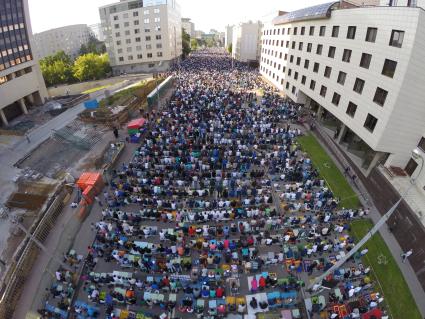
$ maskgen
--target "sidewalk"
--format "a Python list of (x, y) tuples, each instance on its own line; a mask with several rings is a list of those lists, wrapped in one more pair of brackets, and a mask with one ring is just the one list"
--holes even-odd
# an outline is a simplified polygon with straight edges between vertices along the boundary
[[(386, 243), (402, 273), (409, 287), (415, 301), (422, 316), (425, 317), (425, 292), (417, 277), (415, 272), (409, 262), (403, 263), (400, 257), (403, 251), (393, 234), (389, 231), (388, 227), (384, 226), (378, 231)], [(343, 154), (328, 136), (323, 136), (316, 130), (312, 132), (324, 149), (327, 150), (328, 154), (334, 161), (337, 167), (343, 172), (346, 167), (350, 166), (352, 171), (357, 171), (356, 167), (352, 165), (348, 162)], [(355, 186), (350, 178), (347, 180), (359, 197), (363, 205), (370, 208), (371, 212), (369, 216), (375, 224), (380, 219), (385, 212), (380, 213), (378, 209), (375, 205), (376, 198), (372, 197), (369, 193), (361, 178), (358, 178)], [(391, 203), (392, 206), (395, 203)]]

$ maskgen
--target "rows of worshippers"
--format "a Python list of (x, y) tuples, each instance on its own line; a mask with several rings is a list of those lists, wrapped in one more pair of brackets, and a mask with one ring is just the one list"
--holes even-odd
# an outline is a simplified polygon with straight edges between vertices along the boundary
[[(222, 315), (226, 312), (253, 313), (271, 308), (277, 304), (294, 309), (302, 281), (298, 277), (321, 274), (356, 245), (348, 232), (350, 221), (366, 213), (362, 210), (337, 210), (337, 200), (319, 177), (310, 160), (297, 146), (296, 139), (302, 132), (291, 122), (298, 117), (299, 106), (286, 101), (260, 80), (257, 72), (237, 63), (233, 69), (229, 57), (201, 51), (183, 62), (173, 74), (177, 82), (176, 90), (166, 108), (158, 110), (158, 118), (151, 119), (153, 124), (130, 162), (119, 167), (113, 172), (113, 179), (103, 195), (107, 205), (102, 208), (102, 219), (94, 225), (95, 242), (87, 248), (89, 272), (84, 276), (84, 289), (88, 302), (105, 308), (106, 318), (120, 318), (120, 308), (127, 306), (171, 312), (175, 307), (181, 314), (196, 312), (199, 318), (206, 317), (200, 301), (208, 299), (208, 315)], [(331, 294), (323, 309), (368, 293), (374, 288), (367, 276), (368, 270), (354, 261), (349, 270), (340, 276), (341, 295)], [(277, 292), (278, 296), (260, 301), (258, 293)], [(248, 281), (248, 291), (241, 291), (241, 280)], [(378, 303), (361, 308), (362, 313), (368, 311)], [(283, 210), (280, 206), (281, 198), (286, 203)], [(105, 269), (118, 269), (111, 272), (100, 272)], [(263, 93), (260, 99), (256, 94), (260, 89)]]

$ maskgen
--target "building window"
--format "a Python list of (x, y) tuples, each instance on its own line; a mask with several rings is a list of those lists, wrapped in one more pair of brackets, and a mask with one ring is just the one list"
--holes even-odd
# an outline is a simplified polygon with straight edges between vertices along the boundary
[(329, 48), (328, 55), (329, 58), (334, 58), (336, 49), (334, 46), (330, 46)]
[(147, 41), (151, 41), (151, 36), (146, 36), (145, 39)]
[(137, 54), (137, 59), (142, 59), (143, 58), (142, 54)]
[(119, 40), (117, 41), (116, 42), (117, 45), (121, 45), (121, 41)]
[(137, 17), (138, 16), (138, 12), (136, 11), (133, 12), (133, 17)]
[(346, 77), (347, 74), (344, 72), (340, 71), (338, 75), (337, 82), (338, 83), (342, 85), (346, 84), (345, 83)]
[(320, 95), (323, 97), (327, 96), (326, 95), (327, 89), (326, 87), (322, 85), (320, 91)]
[(163, 56), (162, 52), (157, 52), (157, 57), (162, 57)]
[(354, 117), (357, 107), (357, 105), (351, 102), (349, 102), (346, 112), (350, 117)]
[(314, 34), (314, 26), (310, 26), (309, 33), (310, 36), (313, 36)]
[(114, 21), (118, 21), (119, 17), (118, 16), (114, 16), (113, 19)]
[(319, 32), (319, 36), (325, 36), (326, 27), (325, 26), (321, 26)]
[(290, 41), (287, 41), (285, 47), (288, 48), (289, 48), (289, 45)]
[(355, 85), (354, 83), (353, 91), (354, 91), (360, 94), (362, 93), (364, 87), (365, 81), (359, 78), (356, 78)]
[(338, 106), (340, 101), (340, 97), (341, 97), (338, 93), (334, 92), (332, 99), (332, 103), (336, 106)]
[(116, 32), (115, 35), (116, 37), (120, 37), (120, 32)]
[(388, 45), (400, 48), (402, 47), (402, 45), (404, 37), (404, 31), (396, 30), (392, 30), (390, 41)]
[(385, 90), (379, 87), (377, 87), (373, 101), (379, 105), (382, 106), (384, 105), (388, 92)]
[(151, 50), (152, 49), (152, 45), (151, 44), (147, 44), (146, 47), (147, 50)]
[(333, 26), (332, 31), (332, 37), (338, 37), (339, 33), (339, 26)]
[(355, 39), (356, 29), (356, 27), (354, 26), (349, 26), (347, 30), (347, 39)]
[(114, 27), (116, 29), (120, 28), (119, 27), (119, 24), (115, 24)]
[(377, 34), (377, 28), (369, 27), (368, 26), (367, 31), (365, 41), (370, 42), (375, 42)]
[(127, 47), (127, 52), (132, 52), (132, 47)]
[(313, 72), (318, 73), (319, 69), (319, 63), (316, 62), (314, 63)]
[(290, 85), (288, 81), (286, 84), (286, 89), (289, 89), (289, 85)]
[(156, 35), (156, 40), (161, 40), (161, 35)]
[(304, 74), (301, 79), (301, 82), (304, 86), (306, 81), (306, 77)]
[(124, 61), (124, 58), (123, 57), (119, 57), (119, 61), (122, 62)]
[(362, 67), (368, 69), (370, 65), (372, 56), (371, 54), (363, 53), (362, 54), (362, 55), (360, 63), (360, 67)]
[(330, 78), (332, 68), (328, 66), (325, 67), (324, 75), (325, 77)]
[(298, 72), (295, 72), (294, 75), (294, 79), (297, 80), (298, 78)]
[(294, 29), (293, 35), (297, 35), (297, 31), (298, 29), (296, 26)]
[(125, 33), (126, 36), (130, 35), (130, 31), (128, 30), (126, 30)]
[(308, 43), (307, 48), (307, 52), (311, 52), (312, 50), (312, 43)]
[(160, 13), (160, 9), (159, 8), (155, 8), (154, 11), (155, 15), (156, 14)]
[(294, 85), (292, 88), (292, 93), (295, 94), (296, 88)]
[(287, 58), (287, 53), (285, 53), (284, 59), (286, 62)]
[(152, 53), (147, 53), (147, 57), (150, 58), (152, 58)]
[(159, 23), (160, 22), (160, 18), (159, 17), (155, 17), (154, 20), (155, 23)]
[(352, 50), (346, 49), (344, 49), (342, 60), (344, 62), (350, 63), (348, 62), (350, 62)]
[(425, 151), (425, 138), (423, 137), (422, 137), (417, 146), (423, 151)]
[(301, 52), (303, 48), (303, 42), (299, 42), (298, 50), (299, 49)]
[(376, 118), (370, 114), (368, 114), (364, 124), (365, 125), (363, 126), (371, 132), (373, 132), (375, 127), (376, 127), (377, 121), (378, 121), (377, 118)]
[(149, 10), (144, 10), (144, 14), (147, 15), (149, 14)]
[(397, 62), (392, 60), (386, 59), (385, 60), (382, 72), (382, 74), (391, 78), (393, 78), (396, 69), (397, 63)]
[(134, 21), (133, 22), (134, 25), (139, 25), (139, 20), (136, 20)]
[(297, 57), (296, 65), (300, 65), (301, 59), (300, 57)]
[(309, 65), (309, 60), (307, 59), (305, 59), (304, 64), (304, 68), (307, 69), (308, 69)]
[(129, 27), (129, 22), (125, 22), (124, 25), (124, 27)]
[(313, 80), (311, 80), (310, 85), (310, 89), (314, 91), (315, 87), (315, 83), (317, 83)]
[(118, 54), (121, 54), (123, 51), (122, 47), (121, 49), (120, 47), (117, 51)]
[(316, 54), (321, 55), (322, 53), (323, 45), (321, 44), (319, 44), (317, 45)]
[(126, 44), (130, 44), (131, 43), (131, 39), (126, 39)]
[(144, 21), (145, 24), (149, 24), (150, 22), (149, 18), (145, 18)]
[(292, 41), (292, 45), (291, 48), (294, 49), (295, 49), (296, 42), (294, 41)]
[(140, 37), (136, 37), (135, 40), (135, 42), (141, 42), (141, 38)]
[(303, 27), (305, 26), (301, 27), (301, 35), (304, 35), (305, 33), (305, 27)]
[(133, 56), (131, 55), (129, 55), (128, 58), (128, 60), (131, 60), (129, 61), (133, 60)]
[(288, 36), (289, 34), (290, 36), (291, 28), (288, 28), (287, 32)]
[(144, 31), (145, 33), (149, 33), (150, 31), (150, 29), (145, 29)]
[(288, 76), (291, 76), (292, 72), (292, 69), (289, 68), (288, 71)]

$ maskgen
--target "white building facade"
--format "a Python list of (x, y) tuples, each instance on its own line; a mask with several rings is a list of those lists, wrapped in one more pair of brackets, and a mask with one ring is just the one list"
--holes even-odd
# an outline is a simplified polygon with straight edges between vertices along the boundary
[[(292, 100), (314, 110), (323, 124), (333, 130), (335, 139), (363, 172), (366, 176), (379, 162), (387, 167), (393, 166), (400, 167), (413, 174), (416, 169), (407, 167), (411, 157), (411, 151), (420, 143), (425, 131), (425, 108), (423, 104), (425, 97), (425, 65), (422, 60), (425, 47), (425, 10), (415, 7), (351, 7), (338, 2), (334, 2), (300, 10), (276, 17), (263, 31), (260, 71), (263, 76)], [(421, 182), (425, 184), (425, 174)], [(425, 140), (421, 146), (425, 148)]]
[(246, 23), (241, 23), (238, 25), (233, 27), (232, 52), (232, 57), (238, 61), (243, 62), (258, 61), (260, 57), (261, 37), (262, 24), (260, 21), (256, 22), (251, 21)]
[(191, 38), (194, 38), (195, 36), (195, 25), (191, 20), (190, 18), (182, 18), (181, 20), (182, 24), (182, 28), (186, 31), (185, 32), (189, 34)]
[(233, 42), (233, 30), (234, 26), (232, 25), (227, 25), (225, 31), (225, 46), (226, 50), (229, 46), (231, 46)]
[(89, 41), (91, 36), (95, 36), (92, 31), (86, 24), (76, 24), (48, 30), (40, 33), (34, 34), (35, 48), (38, 59), (41, 59), (47, 56), (53, 55), (59, 51), (63, 51), (74, 59), (78, 56), (81, 46), (87, 44)]
[(106, 47), (114, 74), (149, 72), (165, 71), (178, 60), (182, 53), (181, 15), (178, 3), (174, 0), (152, 0), (148, 1), (134, 0), (126, 0), (99, 8), (102, 28), (105, 38)]
[(47, 96), (47, 92), (38, 62), (33, 50), (34, 46), (27, 0), (17, 0), (9, 3), (7, 7), (4, 0), (0, 0), (0, 6), (7, 19), (0, 19), (0, 126), (7, 126), (12, 119), (22, 114), (26, 114), (29, 108), (43, 104)]

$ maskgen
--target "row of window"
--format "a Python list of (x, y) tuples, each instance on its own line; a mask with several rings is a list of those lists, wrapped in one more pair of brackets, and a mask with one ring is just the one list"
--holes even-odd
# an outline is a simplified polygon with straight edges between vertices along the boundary
[[(122, 45), (122, 41), (121, 40), (117, 40), (116, 43), (117, 46)], [(155, 39), (157, 40), (161, 40), (162, 39), (161, 35), (156, 35)], [(145, 39), (145, 41), (151, 41), (151, 36), (146, 36)], [(136, 37), (135, 40), (135, 42), (141, 42), (141, 38), (140, 37)], [(125, 42), (127, 44), (131, 44), (131, 39), (126, 39)]]
[[(131, 13), (133, 17), (137, 17), (139, 16), (139, 12), (138, 11), (135, 11)], [(158, 14), (160, 13), (160, 9), (159, 8), (155, 8), (153, 11), (153, 13)], [(112, 17), (114, 21), (118, 21), (120, 16), (116, 15)], [(144, 10), (143, 13), (144, 15), (148, 15), (150, 14), (150, 10), (146, 9), (148, 10)], [(129, 18), (129, 13), (124, 13), (123, 16), (124, 20), (125, 19)]]
[[(368, 131), (373, 132), (377, 124), (378, 120), (378, 119), (369, 113), (368, 114), (363, 125)], [(354, 117), (357, 109), (357, 105), (350, 101), (347, 106), (346, 113), (349, 117)], [(335, 91), (332, 97), (332, 103), (336, 106), (338, 106), (340, 102), (341, 96), (341, 95), (336, 92)], [(324, 97), (325, 96), (326, 96), (327, 89), (323, 84), (320, 90), (320, 95)], [(311, 80), (310, 85), (310, 89), (314, 90), (316, 82), (313, 80)], [(295, 94), (297, 88), (293, 85), (291, 90), (292, 94)], [(289, 89), (290, 85), (290, 81), (286, 81), (286, 89)], [(280, 83), (283, 84), (283, 78)]]
[[(161, 27), (159, 26), (155, 26), (155, 31), (159, 32), (161, 31)], [(139, 29), (134, 29), (134, 34), (138, 34), (142, 31)], [(144, 30), (145, 33), (150, 33), (152, 29), (146, 28)], [(125, 30), (124, 34), (126, 35), (130, 35), (131, 31), (129, 30)], [(122, 36), (121, 35), (121, 33), (119, 32), (115, 32), (115, 36), (118, 37)]]
[[(132, 61), (133, 59), (133, 55), (129, 55), (128, 57), (127, 55), (127, 60)], [(163, 57), (163, 53), (161, 52), (157, 52), (157, 57)], [(147, 58), (152, 58), (153, 56), (153, 54), (151, 53), (147, 53)], [(118, 59), (120, 62), (124, 62), (124, 57), (120, 56), (122, 57), (118, 57)], [(142, 54), (137, 54), (137, 59), (141, 59), (143, 58)]]
[[(392, 30), (389, 45), (400, 48), (402, 47), (404, 36), (404, 31), (398, 30)], [(378, 30), (376, 27), (368, 27), (366, 33), (365, 37), (365, 41), (373, 43), (376, 41)], [(281, 31), (283, 36), (285, 33), (285, 27), (280, 29), (271, 29), (263, 31), (263, 35), (267, 36), (268, 35), (280, 35)], [(347, 39), (356, 39), (357, 28), (356, 26), (348, 26), (346, 36)], [(331, 37), (338, 38), (340, 33), (340, 26), (332, 26)], [(326, 26), (319, 26), (319, 36), (323, 38), (326, 34)], [(315, 26), (309, 26), (309, 35), (314, 37), (315, 30)], [(300, 28), (300, 35), (304, 35), (306, 30), (304, 26)], [(293, 27), (293, 35), (298, 35), (298, 27)], [(291, 28), (287, 28), (287, 35), (291, 35)]]
[[(151, 50), (152, 49), (152, 45), (150, 44), (146, 44), (146, 46), (145, 46), (147, 50)], [(127, 54), (128, 53), (132, 52), (133, 47), (127, 47), (126, 50)], [(156, 49), (160, 49), (162, 48), (162, 44), (161, 43), (157, 43), (156, 45)], [(117, 53), (119, 54), (123, 53), (123, 49), (122, 48), (118, 48), (120, 49), (117, 49)], [(136, 46), (136, 51), (140, 51), (142, 50), (142, 46)]]
[[(397, 62), (389, 59), (385, 59), (383, 67), (381, 74), (391, 78), (393, 78), (397, 67)], [(360, 61), (359, 66), (366, 69), (369, 69), (372, 59), (372, 55), (368, 53), (362, 53)], [(344, 49), (342, 57), (342, 62), (350, 63), (351, 61), (352, 50), (348, 49)], [(336, 53), (336, 47), (332, 46), (329, 46), (327, 57), (334, 58)], [(277, 57), (278, 52), (268, 49), (267, 50), (263, 49), (263, 51), (266, 55), (268, 54)], [(319, 44), (318, 43), (316, 53), (321, 56), (323, 49), (323, 45)], [(282, 55), (284, 61), (287, 61), (288, 56), (287, 52), (283, 57), (283, 52), (279, 52), (279, 59), (282, 59)], [(296, 64), (300, 65), (301, 58), (297, 56), (297, 60)], [(290, 55), (290, 63), (293, 63), (294, 57), (293, 55)], [(268, 61), (264, 56), (261, 58), (261, 62)], [(305, 65), (303, 66), (308, 69), (308, 63), (309, 59), (305, 59), (307, 66)], [(311, 52), (311, 49), (307, 52)]]
[[(153, 20), (146, 18), (143, 20), (144, 24), (148, 24), (152, 21), (156, 23), (162, 22), (161, 21), (159, 17), (155, 17)], [(130, 22), (126, 21), (128, 22), (124, 22), (123, 26), (125, 27), (129, 27), (130, 26)], [(120, 24), (119, 23), (115, 23), (114, 26), (115, 29), (119, 29), (120, 28)], [(139, 20), (134, 20), (133, 23), (133, 25), (139, 25)]]

